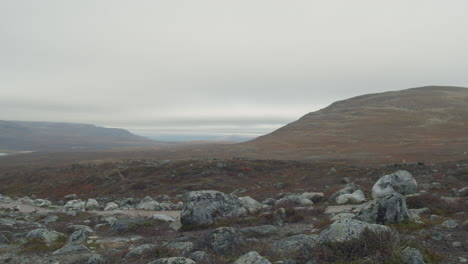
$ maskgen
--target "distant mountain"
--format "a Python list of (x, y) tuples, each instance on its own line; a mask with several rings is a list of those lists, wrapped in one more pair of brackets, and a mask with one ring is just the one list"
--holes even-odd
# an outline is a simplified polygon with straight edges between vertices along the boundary
[(283, 127), (269, 134), (258, 138), (240, 145), (250, 153), (256, 153), (263, 157), (285, 159), (376, 159), (394, 161), (408, 161), (431, 160), (468, 157), (468, 88), (453, 87), (429, 86), (398, 91), (364, 95), (337, 102), (321, 110), (307, 114), (298, 120)]
[(44, 151), (61, 151), (84, 150), (98, 150), (116, 148), (149, 146), (157, 142), (133, 134), (124, 129), (112, 128), (106, 128), (88, 124), (41, 122), (11, 121), (0, 121), (0, 150), (21, 150)]

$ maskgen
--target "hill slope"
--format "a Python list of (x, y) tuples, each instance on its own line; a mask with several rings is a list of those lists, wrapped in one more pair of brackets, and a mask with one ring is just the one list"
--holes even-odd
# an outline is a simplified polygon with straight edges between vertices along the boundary
[(156, 143), (145, 138), (132, 134), (126, 130), (114, 128), (107, 128), (86, 124), (65, 123), (43, 122), (9, 121), (0, 121), (0, 150), (24, 150), (45, 151), (64, 151), (84, 149), (90, 150), (116, 148), (117, 147), (130, 147), (150, 145)]
[(365, 95), (337, 102), (321, 110), (307, 114), (298, 120), (271, 133), (241, 145), (252, 152), (261, 154), (269, 158), (292, 159), (355, 159), (359, 160), (374, 159), (393, 161), (410, 161), (461, 158), (465, 157), (468, 150), (468, 88), (450, 87), (430, 86), (399, 91)]

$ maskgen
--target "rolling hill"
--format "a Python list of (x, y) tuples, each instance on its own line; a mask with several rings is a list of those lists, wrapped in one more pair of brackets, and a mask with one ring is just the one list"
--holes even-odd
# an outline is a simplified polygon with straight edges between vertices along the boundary
[(466, 158), (468, 150), (468, 89), (459, 87), (430, 86), (397, 91), (364, 95), (336, 102), (321, 110), (307, 114), (298, 120), (283, 127), (271, 133), (240, 145), (249, 153), (253, 153), (257, 156), (279, 159), (322, 159), (365, 160), (410, 161)]
[(0, 121), (0, 150), (7, 150), (22, 151), (26, 150), (35, 151), (60, 151), (83, 150), (96, 150), (127, 147), (136, 147), (153, 145), (157, 143), (150, 140), (133, 134), (124, 129), (110, 128), (106, 128), (88, 124), (41, 122), (11, 121)]

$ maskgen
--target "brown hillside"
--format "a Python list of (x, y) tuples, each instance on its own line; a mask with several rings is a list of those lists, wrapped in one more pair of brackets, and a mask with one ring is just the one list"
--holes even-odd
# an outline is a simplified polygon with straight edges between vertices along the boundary
[(465, 158), (468, 151), (468, 88), (430, 86), (399, 91), (365, 95), (337, 102), (321, 110), (307, 114), (298, 120), (279, 129), (270, 134), (258, 138), (241, 145), (252, 153), (257, 153), (268, 158), (291, 159), (327, 159), (364, 160), (369, 159), (393, 162), (405, 160), (409, 162), (429, 160)]

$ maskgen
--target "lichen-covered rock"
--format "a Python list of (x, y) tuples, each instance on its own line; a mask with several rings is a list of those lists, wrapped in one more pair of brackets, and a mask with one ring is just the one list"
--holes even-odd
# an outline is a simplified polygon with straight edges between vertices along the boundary
[(221, 227), (213, 230), (207, 235), (204, 239), (207, 244), (209, 249), (219, 254), (228, 254), (236, 251), (241, 244), (240, 237), (238, 233), (234, 228), (230, 227)]
[(192, 251), (194, 247), (193, 243), (188, 241), (186, 242), (170, 242), (164, 245), (168, 248), (179, 252), (182, 254), (186, 254)]
[(382, 232), (391, 232), (391, 229), (388, 227), (383, 225), (373, 224), (351, 219), (342, 219), (334, 222), (326, 229), (321, 232), (317, 239), (318, 242), (323, 243), (345, 242), (354, 239), (359, 239), (363, 233), (366, 229), (370, 231), (375, 233)]
[(247, 211), (237, 197), (233, 195), (229, 195), (216, 191), (197, 191), (188, 193), (185, 204), (181, 213), (181, 222), (183, 226), (203, 226), (212, 224), (216, 218), (231, 217), (236, 217), (247, 214)]
[(409, 171), (400, 170), (398, 171), (381, 177), (374, 185), (372, 189), (372, 197), (375, 199), (396, 192), (405, 195), (415, 193), (417, 189), (417, 183)]
[(343, 194), (337, 197), (335, 200), (337, 204), (357, 204), (365, 202), (366, 199), (364, 193), (360, 190), (356, 190), (356, 191), (350, 194)]
[(370, 223), (385, 224), (394, 223), (398, 223), (410, 218), (410, 215), (406, 205), (405, 197), (398, 193), (392, 193), (385, 196), (381, 197), (376, 200), (371, 201), (364, 205), (363, 206), (358, 213), (355, 218), (358, 220)]
[(155, 260), (148, 263), (146, 264), (197, 264), (197, 263), (190, 259), (181, 257), (173, 257), (171, 258), (164, 258)]
[(53, 230), (49, 230), (44, 228), (38, 228), (40, 229), (35, 229), (27, 233), (26, 238), (31, 239), (38, 239), (48, 243), (57, 241), (65, 237), (65, 235), (64, 234)]
[(252, 251), (248, 253), (244, 255), (243, 255), (238, 259), (233, 263), (235, 264), (270, 264), (272, 263), (260, 255), (255, 251)]
[(406, 247), (402, 252), (402, 258), (404, 262), (404, 264), (426, 264), (423, 259), (423, 257), (422, 253), (418, 250), (414, 248), (412, 248)]
[(257, 201), (249, 196), (243, 196), (245, 197), (240, 197), (239, 199), (243, 207), (247, 209), (250, 213), (256, 212), (262, 209), (262, 204), (261, 204)]
[(281, 256), (287, 257), (311, 250), (315, 247), (318, 236), (316, 235), (308, 235), (301, 234), (297, 235), (290, 236), (279, 240), (274, 241), (271, 246), (272, 250)]
[(66, 254), (79, 253), (86, 252), (90, 252), (90, 250), (85, 246), (81, 244), (67, 244), (61, 248), (57, 250), (52, 253), (54, 255)]
[(140, 257), (145, 254), (151, 253), (152, 252), (156, 249), (156, 245), (154, 244), (143, 244), (132, 249), (125, 255), (124, 259), (127, 260), (128, 260)]
[(89, 256), (86, 262), (86, 264), (106, 264), (107, 262), (106, 258), (101, 255), (97, 254), (93, 254)]

